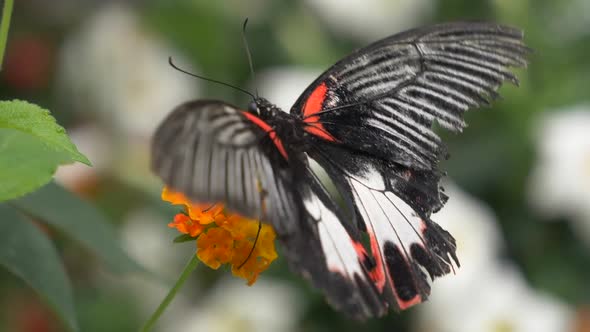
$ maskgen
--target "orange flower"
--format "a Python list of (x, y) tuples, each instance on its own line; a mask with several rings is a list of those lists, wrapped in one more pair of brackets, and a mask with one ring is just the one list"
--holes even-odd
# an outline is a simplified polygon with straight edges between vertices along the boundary
[(196, 237), (201, 234), (205, 227), (202, 224), (195, 222), (191, 219), (184, 213), (180, 213), (175, 216), (173, 222), (168, 224), (169, 227), (175, 228), (180, 232), (184, 234), (188, 234), (192, 237)]
[(234, 255), (232, 259), (232, 274), (238, 277), (248, 280), (248, 285), (252, 285), (257, 279), (259, 274), (268, 268), (271, 262), (278, 257), (274, 247), (275, 232), (269, 225), (263, 225), (257, 242), (254, 247), (255, 236), (236, 241), (235, 246)]
[(278, 257), (275, 249), (274, 242), (276, 235), (272, 227), (267, 224), (262, 224), (258, 221), (230, 213), (224, 209), (223, 204), (200, 204), (191, 201), (183, 194), (164, 187), (162, 194), (162, 199), (176, 205), (184, 205), (187, 214), (181, 213), (176, 215), (173, 222), (167, 225), (196, 239), (197, 249), (196, 256), (208, 266), (216, 270), (223, 264), (232, 264), (232, 274), (248, 280), (248, 285), (252, 285), (257, 279), (260, 273), (267, 269), (271, 262)]
[(196, 221), (201, 224), (208, 224), (215, 221), (215, 216), (223, 211), (223, 204), (201, 204), (193, 202), (186, 197), (183, 193), (176, 192), (165, 186), (161, 195), (162, 200), (167, 201), (174, 205), (184, 205), (188, 213), (188, 215), (191, 219)]
[(206, 233), (201, 235), (197, 240), (197, 256), (201, 261), (213, 269), (218, 269), (221, 264), (229, 263), (232, 258), (234, 242), (227, 230), (218, 227), (209, 229)]
[(234, 239), (239, 240), (246, 238), (248, 236), (256, 236), (257, 230), (258, 232), (259, 223), (257, 220), (247, 219), (238, 215), (232, 215), (228, 217), (215, 223), (220, 227), (224, 228), (230, 232)]

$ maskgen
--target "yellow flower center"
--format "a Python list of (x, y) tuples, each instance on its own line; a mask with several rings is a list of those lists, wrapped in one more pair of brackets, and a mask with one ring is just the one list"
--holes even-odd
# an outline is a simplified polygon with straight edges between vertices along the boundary
[(258, 221), (228, 212), (221, 203), (213, 204), (200, 204), (191, 201), (183, 194), (164, 187), (162, 194), (162, 199), (176, 205), (183, 205), (187, 213), (178, 213), (168, 226), (177, 229), (180, 233), (187, 234), (196, 239), (197, 250), (196, 255), (205, 264), (213, 269), (217, 269), (224, 264), (231, 264), (232, 274), (247, 280), (250, 286), (257, 280), (260, 273), (267, 269), (272, 261), (278, 257), (275, 249), (274, 242), (276, 235), (272, 227), (267, 224), (262, 224)]
[(512, 322), (511, 322), (507, 320), (500, 320), (492, 322), (492, 325), (490, 331), (497, 332), (513, 332), (515, 329)]

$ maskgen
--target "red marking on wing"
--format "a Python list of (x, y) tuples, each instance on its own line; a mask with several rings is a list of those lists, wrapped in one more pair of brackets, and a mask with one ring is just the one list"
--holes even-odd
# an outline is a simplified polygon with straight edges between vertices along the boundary
[(336, 142), (336, 140), (332, 135), (328, 133), (322, 124), (318, 122), (318, 123), (307, 125), (304, 128), (305, 131), (329, 141)]
[(321, 111), (324, 100), (328, 89), (325, 83), (323, 83), (318, 86), (313, 91), (308, 98), (304, 107), (303, 114), (306, 119), (306, 122), (314, 122), (318, 119), (310, 120), (318, 116), (312, 116), (320, 111)]
[(396, 299), (400, 308), (400, 310), (404, 310), (410, 307), (420, 303), (422, 302), (422, 298), (421, 297), (419, 294), (416, 294), (412, 299), (405, 301), (399, 298), (396, 293)]
[(423, 236), (427, 228), (426, 222), (422, 219), (419, 221), (421, 221), (420, 226), (420, 232)]
[(386, 283), (385, 270), (384, 272), (383, 260), (381, 254), (380, 248), (374, 233), (371, 231), (368, 232), (370, 240), (371, 251), (375, 260), (376, 264), (375, 268), (369, 272), (371, 278), (374, 282), (380, 292), (383, 293), (384, 288)]
[(268, 124), (258, 117), (248, 112), (242, 110), (242, 114), (248, 119), (258, 126), (267, 133), (277, 148), (284, 158), (288, 160), (288, 156), (281, 140), (277, 135), (275, 131)]
[(351, 239), (353, 246), (359, 257), (363, 257), (368, 256), (364, 247), (361, 243)]
[[(395, 286), (394, 277), (391, 275), (393, 271), (389, 271), (390, 279), (391, 284), (395, 298), (400, 310), (404, 310), (406, 309), (422, 302), (422, 298), (420, 294), (416, 294), (415, 296), (408, 300), (405, 300), (401, 299)], [(403, 257), (406, 263), (406, 266), (408, 264), (407, 257)], [(416, 287), (416, 285), (414, 282), (414, 287)]]
[(420, 295), (416, 294), (412, 299), (408, 300), (402, 300), (397, 293), (394, 285), (394, 281), (389, 273), (386, 277), (386, 272), (384, 267), (380, 248), (375, 235), (372, 231), (368, 230), (368, 234), (370, 238), (371, 251), (375, 259), (376, 263), (375, 267), (372, 271), (368, 271), (371, 278), (380, 292), (383, 293), (386, 283), (386, 278), (388, 278), (392, 288), (393, 294), (400, 309), (400, 310), (404, 310), (414, 305), (421, 303), (422, 299)]
[(304, 129), (311, 134), (315, 135), (329, 141), (336, 141), (336, 139), (330, 134), (328, 132), (320, 121), (319, 115), (316, 114), (321, 111), (328, 89), (325, 83), (322, 83), (315, 88), (306, 101), (303, 111), (304, 121), (306, 125)]

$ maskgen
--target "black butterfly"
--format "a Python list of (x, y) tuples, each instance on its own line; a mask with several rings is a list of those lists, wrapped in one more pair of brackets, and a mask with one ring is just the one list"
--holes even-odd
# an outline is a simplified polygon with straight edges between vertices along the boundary
[[(498, 97), (497, 90), (504, 81), (519, 83), (508, 67), (525, 67), (529, 49), (523, 43), (521, 30), (495, 24), (481, 23), (450, 23), (415, 29), (386, 38), (354, 52), (328, 69), (305, 90), (287, 114), (265, 99), (256, 97), (247, 111), (216, 100), (196, 100), (178, 106), (160, 126), (154, 136), (152, 150), (152, 168), (168, 186), (199, 202), (224, 202), (228, 208), (245, 216), (268, 222), (274, 227), (290, 266), (323, 291), (331, 305), (353, 317), (361, 319), (385, 314), (389, 307), (404, 309), (427, 299), (431, 289), (426, 274), (432, 279), (453, 271), (453, 262), (458, 266), (455, 241), (451, 235), (430, 219), (431, 214), (439, 210), (447, 199), (438, 183), (443, 174), (438, 169), (439, 159), (448, 157), (445, 147), (432, 128), (434, 122), (453, 131), (461, 131), (466, 125), (463, 119), (464, 112)], [(323, 167), (335, 184), (345, 203), (344, 209), (337, 205), (309, 166), (310, 157)], [(368, 252), (363, 242), (368, 242)]]

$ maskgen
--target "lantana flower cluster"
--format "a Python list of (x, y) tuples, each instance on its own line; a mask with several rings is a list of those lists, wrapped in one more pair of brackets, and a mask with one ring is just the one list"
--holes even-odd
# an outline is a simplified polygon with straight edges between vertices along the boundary
[(221, 203), (213, 204), (203, 204), (190, 201), (184, 194), (175, 191), (165, 186), (162, 192), (162, 199), (174, 205), (183, 205), (185, 210), (181, 213), (176, 214), (172, 222), (167, 225), (176, 229), (181, 233), (196, 239), (196, 255), (203, 263), (213, 269), (217, 269), (224, 264), (230, 264), (233, 275), (247, 280), (248, 285), (252, 285), (257, 279), (260, 273), (267, 269), (272, 261), (278, 257), (275, 249), (274, 242), (276, 235), (273, 229), (270, 225), (229, 212)]

